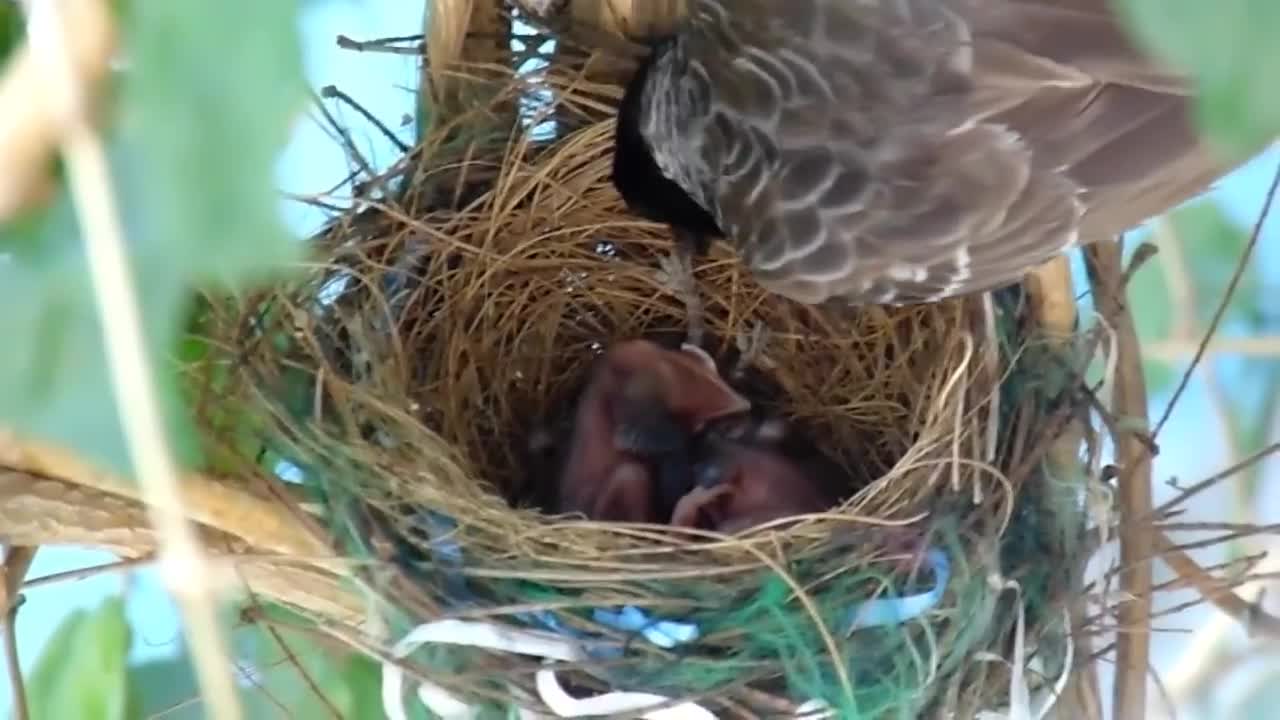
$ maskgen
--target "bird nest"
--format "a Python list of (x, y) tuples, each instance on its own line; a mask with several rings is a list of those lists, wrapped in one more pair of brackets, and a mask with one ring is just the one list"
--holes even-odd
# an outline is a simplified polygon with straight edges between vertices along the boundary
[[(933, 305), (836, 311), (799, 305), (762, 291), (728, 249), (718, 246), (695, 267), (708, 353), (756, 407), (785, 418), (840, 479), (843, 501), (826, 512), (726, 537), (552, 515), (543, 496), (556, 477), (538, 438), (557, 437), (601, 351), (626, 338), (678, 343), (694, 319), (662, 266), (672, 244), (667, 230), (629, 215), (610, 183), (611, 108), (620, 90), (553, 67), (535, 79), (492, 66), (483, 72), (492, 100), (433, 129), (361, 207), (335, 220), (314, 241), (317, 262), (305, 280), (216, 312), (209, 332), (227, 352), (232, 370), (214, 387), (221, 407), (240, 406), (232, 424), (205, 418), (221, 459), (301, 484), (321, 506), (336, 543), (355, 559), (353, 578), (376, 592), (379, 614), (397, 636), (420, 624), (432, 628), (393, 652), (440, 702), (538, 710), (613, 690), (650, 693), (729, 716), (757, 717), (827, 706), (843, 717), (965, 717), (1009, 703), (1011, 664), (983, 660), (992, 656), (1040, 668), (1024, 682), (1034, 691), (1069, 670), (1062, 618), (1084, 560), (1076, 391), (1082, 359), (1072, 339), (1044, 333), (1026, 288)], [(533, 83), (553, 91), (554, 138), (534, 121), (510, 121)], [(241, 458), (245, 427), (271, 451)], [(428, 643), (450, 627), (469, 629), (473, 638)], [(541, 639), (550, 651), (511, 651), (519, 639)]]

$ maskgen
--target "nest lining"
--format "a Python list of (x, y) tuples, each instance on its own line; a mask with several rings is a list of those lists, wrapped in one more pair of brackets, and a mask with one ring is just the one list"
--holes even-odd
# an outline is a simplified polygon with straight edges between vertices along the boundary
[[(611, 342), (632, 337), (679, 338), (687, 326), (683, 301), (662, 282), (656, 262), (671, 249), (668, 232), (628, 215), (609, 182), (612, 105), (619, 90), (555, 68), (535, 78), (488, 66), (475, 71), (500, 90), (491, 104), (436, 128), (408, 158), (391, 197), (340, 218), (315, 242), (321, 264), (308, 281), (241, 304), (213, 336), (235, 352), (237, 369), (228, 396), (240, 400), (278, 456), (299, 467), (329, 508), (336, 535), (358, 557), (387, 561), (364, 580), (377, 586), (403, 623), (465, 614), (619, 641), (625, 650), (571, 676), (581, 689), (616, 687), (708, 697), (728, 708), (772, 698), (824, 697), (852, 717), (913, 717), (944, 708), (960, 717), (1000, 703), (1008, 671), (970, 658), (981, 650), (1007, 655), (1014, 613), (986, 579), (996, 569), (1009, 578), (1045, 565), (1045, 554), (1071, 568), (1079, 519), (1070, 512), (1073, 487), (1049, 487), (1036, 459), (1051, 438), (1033, 438), (1026, 429), (1051, 426), (1076, 361), (1060, 346), (1039, 345), (1012, 292), (994, 322), (980, 298), (904, 308), (869, 308), (840, 313), (797, 305), (762, 292), (728, 250), (718, 246), (696, 272), (710, 338), (705, 346), (725, 368), (737, 361), (737, 340), (761, 323), (769, 330), (763, 358), (745, 382), (751, 399), (790, 418), (846, 474), (850, 498), (841, 507), (782, 532), (765, 531), (713, 542), (676, 538), (657, 529), (567, 520), (538, 512), (539, 486), (553, 479), (529, 452), (529, 437), (565, 417), (595, 355)], [(928, 616), (900, 626), (862, 630), (845, 641), (836, 629), (857, 601), (927, 588), (930, 574), (917, 561), (924, 546), (941, 548), (952, 564), (946, 594)], [(531, 690), (534, 661), (461, 648), (425, 658), (432, 679), (469, 696), (501, 704), (507, 681)], [(703, 635), (696, 644), (669, 651), (594, 621), (589, 609), (625, 605), (695, 622)], [(534, 141), (528, 125), (507, 132), (510, 111), (535, 83), (554, 91), (562, 134), (553, 142)], [(1062, 584), (1027, 573), (1024, 592), (1045, 609), (1059, 607)]]

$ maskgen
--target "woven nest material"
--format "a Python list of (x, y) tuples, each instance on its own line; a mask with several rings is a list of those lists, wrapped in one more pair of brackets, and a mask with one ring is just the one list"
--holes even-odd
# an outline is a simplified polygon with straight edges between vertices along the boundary
[[(209, 332), (236, 362), (216, 390), (274, 448), (270, 457), (237, 458), (237, 439), (211, 420), (224, 462), (289, 469), (324, 503), (335, 537), (365, 569), (356, 578), (377, 590), (396, 633), (426, 621), (462, 617), (561, 634), (587, 648), (584, 662), (558, 664), (558, 681), (574, 695), (628, 689), (697, 700), (723, 717), (774, 715), (820, 698), (846, 717), (964, 717), (1008, 703), (1009, 667), (980, 659), (983, 653), (1012, 658), (1019, 617), (1049, 679), (1031, 678), (1033, 689), (1063, 672), (1061, 619), (1082, 561), (1079, 467), (1047, 469), (1046, 454), (1073, 420), (1077, 353), (1072, 343), (1042, 338), (1022, 290), (928, 306), (841, 312), (806, 307), (763, 293), (728, 250), (718, 246), (696, 271), (710, 337), (705, 344), (723, 368), (733, 368), (753, 328), (767, 328), (762, 354), (739, 383), (758, 405), (784, 415), (844, 473), (847, 502), (793, 526), (715, 539), (547, 515), (538, 509), (540, 492), (555, 476), (531, 447), (531, 438), (565, 420), (599, 350), (628, 337), (680, 338), (688, 326), (685, 305), (657, 270), (671, 246), (667, 230), (629, 216), (609, 182), (612, 105), (620, 91), (559, 69), (520, 78), (494, 66), (482, 73), (501, 90), (489, 105), (436, 127), (385, 182), (386, 196), (336, 220), (314, 241), (319, 263), (305, 282), (223, 308)], [(543, 712), (536, 680), (542, 659), (468, 647), (436, 646), (407, 658), (416, 671), (464, 701), (500, 708), (514, 703)], [(511, 131), (510, 112), (534, 85), (553, 91), (559, 133), (551, 140), (530, 121)], [(687, 642), (662, 642), (649, 633), (663, 619), (697, 631)], [(1006, 592), (992, 577), (1018, 582), (1020, 593)]]

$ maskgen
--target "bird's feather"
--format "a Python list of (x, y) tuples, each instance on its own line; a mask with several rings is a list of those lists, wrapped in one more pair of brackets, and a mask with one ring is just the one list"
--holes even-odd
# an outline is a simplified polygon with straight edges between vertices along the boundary
[[(656, 181), (627, 181), (643, 163), (635, 154), (637, 133), (657, 170), (707, 213), (694, 231), (723, 233), (763, 285), (795, 300), (900, 303), (937, 299), (1006, 285), (1067, 247), (1120, 232), (1190, 197), (1228, 169), (1201, 142), (1193, 127), (1189, 92), (1183, 78), (1147, 57), (1134, 46), (1104, 0), (692, 0), (690, 16), (675, 35), (659, 44), (627, 95), (619, 120), (619, 145), (632, 148), (615, 156), (615, 181), (633, 206), (654, 197)], [(644, 214), (662, 218), (669, 189)], [(696, 214), (684, 208), (665, 220), (677, 224)]]

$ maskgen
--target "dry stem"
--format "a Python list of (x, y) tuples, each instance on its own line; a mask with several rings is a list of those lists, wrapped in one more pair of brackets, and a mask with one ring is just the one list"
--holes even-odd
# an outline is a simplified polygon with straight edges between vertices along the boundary
[(6, 664), (13, 702), (13, 715), (16, 720), (27, 720), (29, 713), (17, 647), (17, 616), (22, 600), (19, 590), (38, 550), (37, 546), (10, 545), (4, 550), (3, 565), (0, 569), (0, 612), (4, 612), (0, 624), (0, 630), (4, 635)]
[[(55, 187), (51, 173), (51, 162), (58, 140), (57, 109), (49, 88), (45, 84), (45, 74), (36, 50), (29, 44), (17, 49), (0, 71), (0, 104), (5, 110), (0, 116), (0, 156), (5, 159), (4, 171), (0, 175), (0, 220), (11, 218), (23, 210), (50, 197)], [(43, 0), (44, 4), (56, 5), (59, 14), (66, 18), (69, 31), (66, 38), (69, 69), (78, 78), (81, 86), (92, 95), (107, 75), (110, 61), (116, 44), (116, 33), (105, 3), (96, 1), (70, 0)]]
[[(97, 547), (126, 558), (151, 560), (158, 547), (158, 534), (149, 523), (142, 502), (69, 482), (0, 470), (0, 541), (8, 545), (79, 545)], [(363, 627), (366, 621), (364, 602), (345, 582), (339, 574), (311, 565), (306, 558), (272, 551), (211, 528), (199, 528), (203, 545), (219, 555), (219, 561), (230, 563), (241, 581), (254, 593), (313, 615)], [(91, 568), (66, 574), (68, 579), (101, 569)], [(52, 582), (55, 578), (36, 578), (32, 583)], [(124, 567), (124, 563), (103, 569)]]
[[(307, 529), (304, 523), (281, 504), (251, 491), (236, 479), (212, 477), (196, 473), (187, 473), (179, 479), (186, 514), (194, 521), (242, 539), (250, 545), (322, 567), (334, 567), (337, 559), (325, 540)], [(142, 501), (143, 497), (138, 486), (103, 471), (59, 446), (16, 435), (0, 427), (0, 468), (46, 478), (56, 479), (121, 498)]]
[(1115, 688), (1112, 707), (1116, 718), (1145, 718), (1146, 702), (1146, 678), (1149, 666), (1149, 635), (1152, 601), (1151, 464), (1151, 455), (1143, 438), (1149, 427), (1147, 416), (1147, 395), (1141, 362), (1142, 355), (1132, 316), (1128, 309), (1122, 279), (1124, 275), (1121, 243), (1102, 240), (1085, 250), (1096, 307), (1116, 336), (1112, 351), (1118, 359), (1112, 402), (1113, 413), (1127, 421), (1127, 425), (1114, 439), (1118, 464), (1122, 469), (1119, 479), (1120, 513), (1120, 551), (1122, 570), (1119, 575), (1121, 593), (1127, 598), (1117, 606), (1119, 625), (1139, 631), (1119, 634), (1117, 641)]

